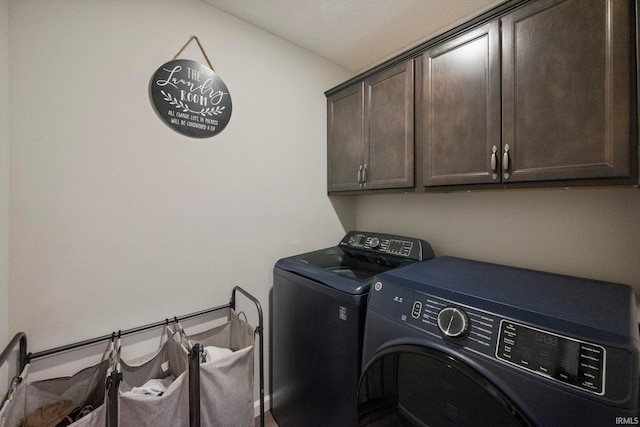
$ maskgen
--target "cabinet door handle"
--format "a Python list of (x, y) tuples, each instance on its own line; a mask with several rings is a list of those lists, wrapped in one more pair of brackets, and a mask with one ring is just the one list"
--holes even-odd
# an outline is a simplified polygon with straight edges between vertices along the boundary
[(491, 171), (493, 172), (497, 172), (497, 154), (496, 156), (497, 150), (497, 148), (494, 144), (492, 148), (491, 161)]
[(503, 160), (502, 162), (503, 174), (504, 179), (509, 179), (510, 173), (509, 175), (508, 169), (509, 171), (509, 152), (510, 148), (508, 144), (507, 143), (504, 147)]
[(367, 164), (364, 164), (363, 172), (362, 177), (363, 175), (363, 186), (365, 186), (366, 188), (368, 177), (367, 168)]
[(498, 149), (496, 145), (492, 145), (492, 152), (490, 160), (490, 166), (492, 174), (492, 177), (494, 180), (497, 179), (497, 153)]
[(498, 148), (494, 145), (491, 149), (491, 172), (497, 172), (498, 170), (498, 156), (495, 154), (498, 152)]
[(363, 184), (363, 166), (362, 163), (359, 167), (357, 178), (360, 189), (361, 188)]

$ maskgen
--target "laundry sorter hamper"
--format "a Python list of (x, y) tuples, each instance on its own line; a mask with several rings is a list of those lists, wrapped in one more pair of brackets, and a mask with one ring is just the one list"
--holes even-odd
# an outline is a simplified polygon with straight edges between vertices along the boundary
[(198, 365), (199, 373), (200, 415), (201, 425), (209, 427), (239, 427), (252, 426), (254, 422), (253, 393), (254, 381), (254, 329), (232, 309), (228, 308), (228, 321), (222, 325), (204, 332), (188, 336), (188, 340), (200, 355)]
[[(125, 427), (189, 427), (189, 352), (178, 342), (170, 336), (155, 354), (128, 361), (120, 360), (119, 366), (120, 378), (118, 389), (118, 426)], [(159, 380), (165, 380), (166, 385), (162, 392), (151, 394), (144, 389), (145, 384)]]
[(29, 378), (29, 369), (32, 362), (28, 357), (18, 376), (14, 378), (13, 382), (0, 411), (0, 427), (38, 427), (43, 425), (85, 427), (103, 427), (107, 425), (107, 415), (108, 399), (107, 386), (112, 364), (111, 354), (107, 353), (107, 357), (99, 363), (81, 370), (71, 376), (32, 381)]
[[(18, 333), (0, 355), (0, 367), (4, 364), (16, 345), (20, 343), (18, 373), (0, 407), (0, 427), (18, 427), (28, 411), (57, 400), (69, 400), (81, 410), (89, 405), (94, 410), (70, 425), (88, 427), (99, 426), (114, 427), (118, 426), (155, 427), (164, 426), (215, 427), (254, 427), (253, 395), (255, 342), (257, 336), (259, 361), (260, 425), (264, 427), (264, 375), (263, 316), (259, 300), (236, 285), (233, 289), (229, 304), (174, 318), (177, 325), (180, 321), (227, 309), (227, 321), (222, 325), (201, 333), (188, 336), (180, 327), (180, 336), (170, 333), (159, 351), (149, 356), (127, 361), (120, 360), (120, 347), (113, 345), (115, 336), (121, 337), (154, 328), (169, 327), (168, 319), (158, 322), (33, 354), (26, 354), (26, 334)], [(96, 365), (84, 369), (70, 377), (29, 382), (27, 376), (30, 360), (91, 345), (111, 339), (109, 357)], [(236, 295), (238, 291), (256, 305), (259, 326), (252, 328), (244, 316), (236, 314)], [(153, 396), (130, 393), (148, 381), (171, 377), (171, 381), (161, 395)]]

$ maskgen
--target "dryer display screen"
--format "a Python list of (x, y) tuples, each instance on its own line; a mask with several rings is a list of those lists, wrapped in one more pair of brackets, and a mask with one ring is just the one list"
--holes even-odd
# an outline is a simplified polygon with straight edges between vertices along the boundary
[(500, 326), (500, 332), (496, 356), (504, 361), (540, 375), (557, 380), (569, 385), (601, 395), (604, 394), (604, 373), (605, 349), (601, 346), (577, 340), (516, 323), (511, 321), (503, 320)]

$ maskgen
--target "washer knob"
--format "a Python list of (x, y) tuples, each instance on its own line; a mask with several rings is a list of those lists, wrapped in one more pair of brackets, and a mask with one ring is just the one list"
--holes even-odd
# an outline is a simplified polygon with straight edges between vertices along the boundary
[(380, 246), (380, 242), (379, 238), (375, 237), (373, 237), (370, 241), (370, 247), (373, 249), (375, 249), (379, 247)]
[(438, 327), (445, 337), (452, 338), (460, 338), (466, 335), (468, 331), (469, 325), (467, 314), (462, 309), (450, 306), (442, 309), (439, 313), (437, 319)]

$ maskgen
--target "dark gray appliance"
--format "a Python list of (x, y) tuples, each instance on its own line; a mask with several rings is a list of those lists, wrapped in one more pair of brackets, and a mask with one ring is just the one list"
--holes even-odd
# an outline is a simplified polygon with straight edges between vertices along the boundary
[(357, 386), (360, 372), (361, 350), (367, 296), (373, 275), (434, 257), (431, 247), (425, 240), (375, 233), (351, 231), (336, 246), (279, 260), (275, 265), (272, 303), (271, 406), (272, 414), (280, 426), (354, 426), (357, 422)]
[(639, 423), (639, 360), (640, 348), (634, 291), (628, 286), (447, 257), (443, 257), (376, 276), (369, 296), (363, 352), (363, 373), (359, 387), (359, 425), (438, 426), (610, 426)]

